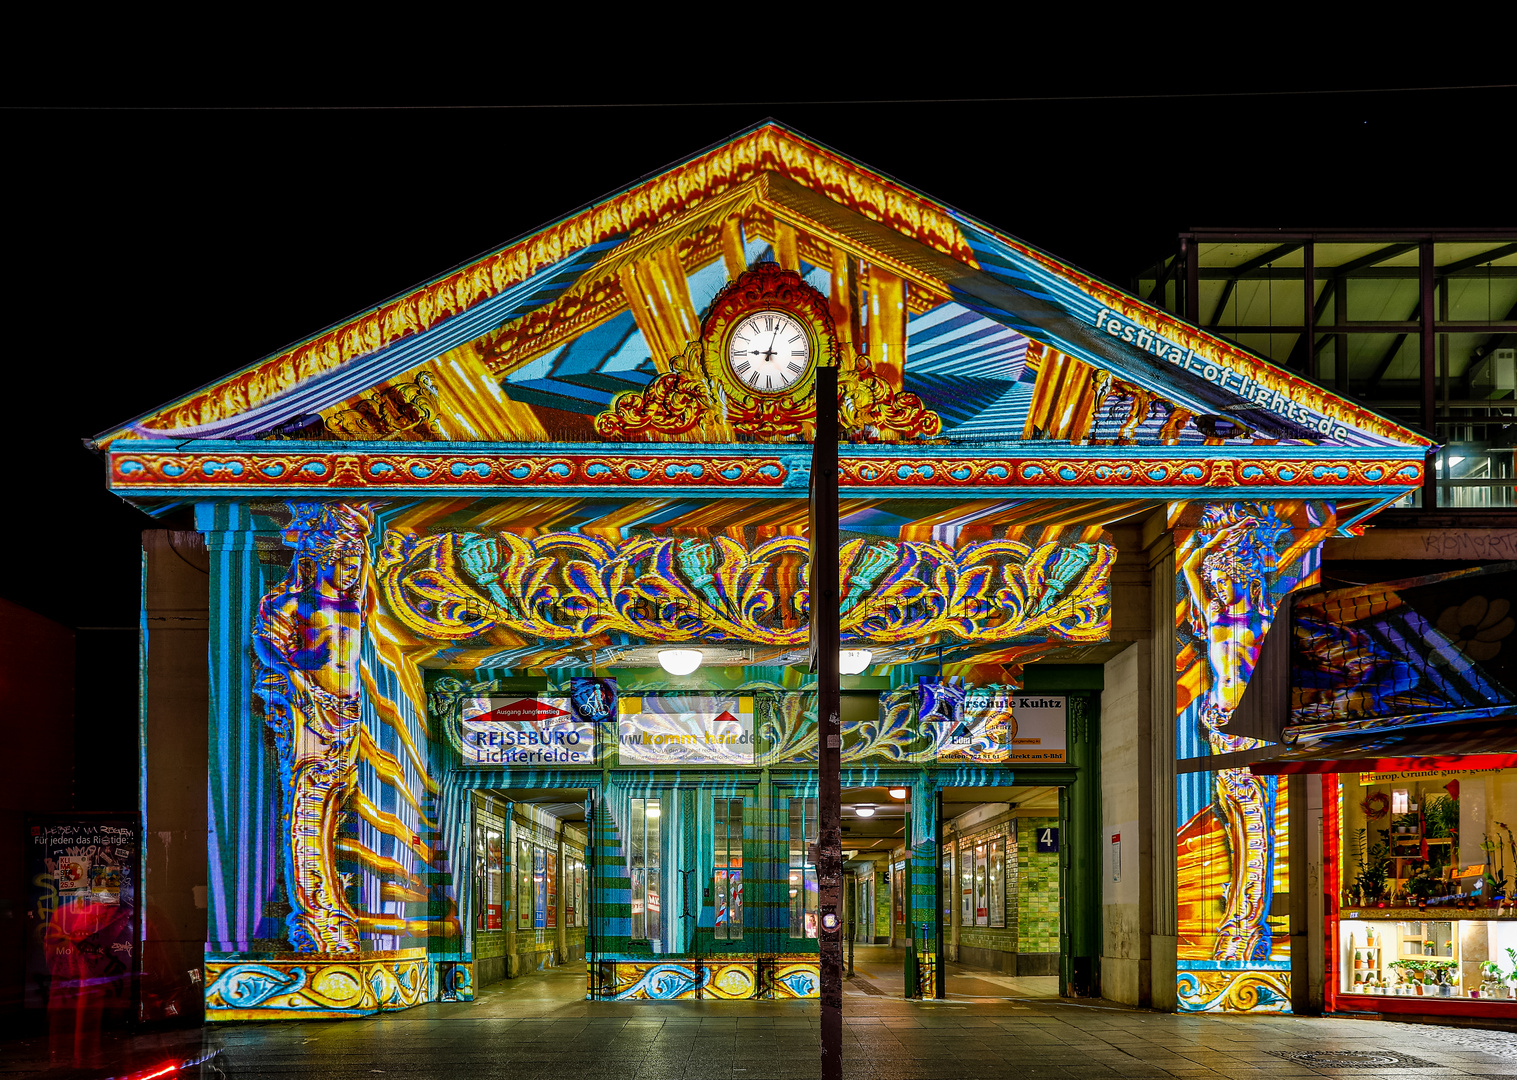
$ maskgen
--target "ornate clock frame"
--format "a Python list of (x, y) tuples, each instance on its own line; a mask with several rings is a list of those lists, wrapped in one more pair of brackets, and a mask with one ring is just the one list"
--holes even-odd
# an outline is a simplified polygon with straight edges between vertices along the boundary
[[(713, 385), (733, 429), (742, 434), (796, 435), (816, 419), (815, 370), (819, 365), (837, 366), (839, 353), (834, 325), (826, 298), (797, 273), (770, 262), (756, 264), (727, 285), (712, 301), (702, 323), (701, 336)], [(729, 355), (731, 337), (745, 318), (762, 311), (780, 311), (795, 318), (809, 338), (810, 349), (806, 369), (788, 389), (771, 393), (757, 392), (743, 383), (731, 366)]]

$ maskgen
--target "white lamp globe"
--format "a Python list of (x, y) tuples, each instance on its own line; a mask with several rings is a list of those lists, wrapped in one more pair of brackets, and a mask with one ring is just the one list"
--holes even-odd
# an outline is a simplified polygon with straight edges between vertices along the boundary
[(865, 649), (842, 649), (839, 654), (839, 670), (842, 675), (856, 675), (861, 673), (869, 667), (872, 659), (872, 651)]
[(866, 818), (874, 816), (876, 809), (873, 805), (863, 804), (854, 806), (855, 815), (859, 817)]
[(703, 656), (700, 650), (680, 649), (659, 650), (658, 657), (661, 667), (667, 672), (674, 675), (686, 675), (692, 673), (701, 666)]

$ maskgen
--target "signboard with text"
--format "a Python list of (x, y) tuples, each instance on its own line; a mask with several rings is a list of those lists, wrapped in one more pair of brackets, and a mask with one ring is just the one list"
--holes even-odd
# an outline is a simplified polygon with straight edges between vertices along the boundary
[(623, 698), (617, 732), (617, 748), (620, 765), (670, 765), (703, 764), (752, 767), (755, 763), (753, 697), (695, 697), (683, 695), (669, 697)]
[(1067, 697), (1060, 696), (979, 693), (966, 697), (961, 721), (955, 724), (923, 725), (925, 731), (934, 741), (932, 756), (941, 761), (968, 761), (982, 763), (1021, 762), (1063, 763), (1067, 760)]
[(577, 719), (571, 711), (569, 699), (552, 697), (477, 697), (465, 700), (460, 719), (460, 732), (464, 761), (469, 764), (526, 766), (557, 765), (596, 765), (595, 723)]

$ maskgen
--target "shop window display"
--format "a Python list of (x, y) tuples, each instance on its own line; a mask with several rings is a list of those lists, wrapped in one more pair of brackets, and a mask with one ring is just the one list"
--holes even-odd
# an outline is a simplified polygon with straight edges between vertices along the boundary
[(1443, 1001), (1456, 1012), (1474, 1002), (1517, 1004), (1517, 906), (1513, 905), (1511, 876), (1517, 876), (1517, 841), (1509, 824), (1517, 819), (1517, 770), (1448, 770), (1344, 774), (1328, 782), (1336, 787), (1338, 903), (1336, 917), (1335, 991), (1340, 995), (1423, 999), (1414, 1004), (1381, 1005), (1390, 1011), (1440, 1009)]

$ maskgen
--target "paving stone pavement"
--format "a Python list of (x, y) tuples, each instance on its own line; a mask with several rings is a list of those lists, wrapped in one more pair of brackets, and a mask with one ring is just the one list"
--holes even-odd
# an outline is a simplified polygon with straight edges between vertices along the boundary
[[(254, 1078), (329, 1077), (339, 1080), (434, 1078), (441, 1080), (590, 1080), (787, 1080), (819, 1076), (818, 1008), (805, 1002), (586, 1002), (576, 997), (583, 975), (571, 969), (486, 987), (474, 1004), (437, 1004), (361, 1021), (220, 1025), (208, 1029), (108, 1041), (100, 1067), (82, 1070), (46, 1069), (46, 1039), (0, 1041), (0, 1077), (117, 1077), (173, 1054), (216, 1051), (214, 1058), (183, 1076)], [(1253, 1080), (1324, 1076), (1338, 1080), (1454, 1080), (1517, 1077), (1517, 1036), (1506, 1032), (1332, 1018), (1158, 1014), (1097, 1002), (1071, 1002), (1010, 992), (1027, 981), (1005, 980), (1005, 998), (912, 1002), (851, 990), (845, 998), (844, 1076), (861, 1080), (975, 1080), (980, 1077), (1043, 1080)], [(1319, 1067), (1275, 1054), (1307, 1051), (1393, 1052), (1429, 1063), (1423, 1068)], [(886, 971), (866, 969), (887, 986)]]

